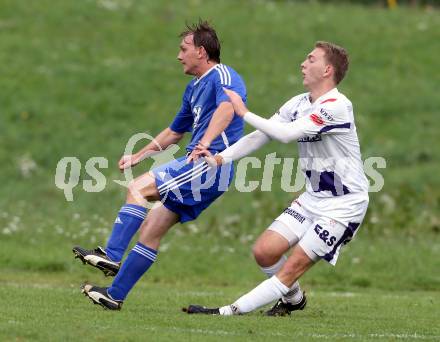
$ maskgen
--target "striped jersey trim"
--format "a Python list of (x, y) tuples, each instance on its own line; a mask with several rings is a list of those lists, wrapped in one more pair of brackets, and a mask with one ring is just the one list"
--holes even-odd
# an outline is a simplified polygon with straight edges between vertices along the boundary
[(340, 124), (334, 125), (329, 125), (324, 127), (318, 132), (319, 134), (322, 133), (327, 132), (334, 129), (339, 129), (343, 128), (350, 129), (351, 125), (349, 122), (347, 123)]
[(226, 81), (225, 79), (226, 85), (232, 86), (230, 85), (232, 84), (231, 79), (232, 79), (229, 71), (225, 65), (221, 64), (220, 63), (220, 68), (223, 69), (224, 72), (226, 76)]
[(220, 77), (221, 84), (224, 85), (231, 86), (231, 84), (232, 78), (230, 73), (226, 66), (222, 64), (218, 64), (215, 68), (217, 71)]

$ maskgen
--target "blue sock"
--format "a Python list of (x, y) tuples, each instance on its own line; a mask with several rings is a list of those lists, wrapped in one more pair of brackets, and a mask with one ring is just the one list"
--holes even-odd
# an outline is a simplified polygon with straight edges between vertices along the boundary
[(109, 258), (113, 261), (120, 262), (132, 238), (139, 228), (146, 217), (146, 208), (137, 205), (129, 204), (125, 204), (120, 210), (114, 224), (113, 229), (105, 250)]
[(114, 300), (124, 300), (129, 292), (135, 284), (150, 267), (154, 262), (157, 255), (157, 251), (144, 245), (139, 242), (137, 242), (136, 246), (131, 250), (109, 289), (108, 288), (108, 293)]

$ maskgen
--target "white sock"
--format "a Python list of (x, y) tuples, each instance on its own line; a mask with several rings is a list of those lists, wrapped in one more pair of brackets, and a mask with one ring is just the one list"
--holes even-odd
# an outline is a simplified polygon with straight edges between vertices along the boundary
[(280, 281), (276, 276), (272, 276), (272, 277), (266, 280), (249, 292), (241, 297), (230, 306), (236, 308), (233, 314), (242, 314), (250, 312), (260, 307), (270, 303), (275, 300), (280, 298), (288, 292), (289, 292), (289, 288), (282, 283)]
[[(302, 299), (303, 295), (298, 281), (296, 281), (290, 288), (289, 292), (284, 296), (282, 298), (285, 303), (290, 303), (294, 304), (299, 303)], [(267, 267), (261, 267), (260, 265), (260, 268), (269, 278), (276, 274), (282, 267), (286, 261), (287, 257), (283, 255), (278, 262), (277, 261), (274, 265)]]
[(296, 304), (300, 302), (301, 301), (303, 297), (303, 293), (301, 289), (298, 281), (296, 281), (290, 288), (288, 293), (283, 296), (282, 298), (283, 302), (288, 303)]

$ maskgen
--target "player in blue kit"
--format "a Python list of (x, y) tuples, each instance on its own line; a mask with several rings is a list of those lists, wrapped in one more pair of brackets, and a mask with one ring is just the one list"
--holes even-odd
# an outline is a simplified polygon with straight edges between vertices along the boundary
[[(156, 259), (161, 239), (175, 223), (193, 220), (217, 198), (226, 191), (233, 177), (233, 168), (231, 163), (226, 168), (210, 169), (205, 161), (197, 160), (195, 150), (207, 149), (214, 154), (222, 151), (240, 139), (243, 133), (243, 120), (235, 114), (228, 97), (224, 92), (223, 88), (235, 90), (246, 101), (246, 88), (241, 76), (230, 67), (220, 63), (220, 44), (215, 31), (207, 22), (201, 21), (197, 24), (190, 26), (180, 35), (182, 39), (177, 59), (182, 63), (185, 74), (196, 76), (188, 84), (184, 93), (181, 107), (171, 125), (160, 133), (155, 139), (136, 154), (123, 156), (119, 162), (119, 169), (124, 170), (180, 141), (186, 132), (192, 132), (191, 142), (186, 146), (187, 155), (170, 162), (142, 175), (131, 182), (128, 188), (126, 203), (119, 212), (106, 248), (99, 247), (93, 250), (88, 250), (81, 247), (73, 247), (74, 254), (84, 262), (101, 270), (107, 275), (116, 276), (110, 287), (100, 287), (89, 284), (83, 284), (82, 292), (94, 302), (108, 309), (119, 310), (128, 293)], [(121, 266), (121, 261), (130, 241), (140, 227), (140, 232), (138, 241)], [(156, 206), (147, 212), (147, 201), (160, 201), (163, 205)]]

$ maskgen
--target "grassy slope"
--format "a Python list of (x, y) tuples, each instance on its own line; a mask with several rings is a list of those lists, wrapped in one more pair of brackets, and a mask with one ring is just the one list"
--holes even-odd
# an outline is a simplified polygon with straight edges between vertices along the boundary
[[(223, 61), (240, 71), (247, 81), (250, 107), (258, 113), (270, 113), (293, 94), (303, 91), (298, 72), (300, 62), (316, 39), (332, 40), (346, 46), (351, 53), (352, 67), (340, 89), (354, 101), (363, 156), (383, 156), (387, 158), (384, 191), (373, 195), (367, 219), (357, 239), (345, 252), (336, 270), (322, 264), (304, 278), (304, 287), (318, 293), (310, 312), (305, 312), (300, 325), (305, 325), (321, 306), (334, 305), (344, 312), (348, 303), (335, 297), (326, 305), (325, 290), (359, 292), (362, 315), (377, 315), (368, 309), (378, 290), (379, 298), (387, 298), (387, 291), (429, 291), (439, 289), (438, 262), (439, 258), (440, 196), (437, 173), (440, 151), (436, 146), (439, 126), (436, 114), (440, 102), (435, 89), (440, 80), (437, 71), (439, 13), (402, 9), (391, 12), (373, 8), (252, 1), (193, 1), (163, 4), (159, 2), (121, 1), (115, 11), (104, 7), (113, 1), (20, 2), (5, 0), (0, 2), (0, 87), (1, 91), (0, 128), (0, 175), (4, 181), (0, 190), (0, 238), (1, 292), (9, 294), (9, 305), (24, 306), (25, 298), (47, 296), (47, 290), (28, 288), (26, 283), (34, 282), (57, 288), (56, 296), (41, 308), (32, 306), (31, 315), (43, 316), (67, 296), (74, 312), (58, 318), (63, 328), (71, 318), (86, 313), (87, 306), (75, 307), (77, 290), (66, 290), (66, 284), (75, 284), (94, 275), (71, 261), (69, 249), (72, 244), (93, 244), (104, 241), (123, 195), (120, 187), (110, 180), (122, 178), (114, 167), (130, 135), (146, 130), (153, 135), (168, 124), (179, 105), (180, 95), (187, 81), (175, 59), (179, 40), (176, 36), (185, 20), (193, 21), (200, 16), (214, 20), (223, 41)], [(252, 241), (293, 196), (279, 190), (279, 181), (275, 178), (272, 192), (240, 193), (233, 191), (216, 203), (193, 224), (180, 227), (166, 237), (160, 264), (148, 276), (160, 284), (142, 294), (133, 294), (140, 302), (149, 303), (151, 291), (160, 295), (160, 287), (174, 284), (177, 292), (208, 288), (224, 293), (217, 301), (208, 296), (205, 304), (229, 301), (262, 278), (249, 256)], [(85, 193), (79, 186), (74, 192), (75, 202), (67, 203), (53, 181), (56, 164), (63, 156), (77, 156), (83, 164), (93, 155), (108, 158), (110, 168), (102, 171), (108, 179), (106, 190), (97, 194)], [(438, 304), (438, 293), (413, 292), (421, 311), (416, 311), (418, 331), (404, 311), (413, 295), (402, 293), (407, 300), (388, 302), (397, 312), (384, 311), (383, 317), (396, 316), (396, 326), (387, 330), (373, 322), (356, 330), (365, 340), (376, 326), (384, 331), (439, 334), (427, 318), (434, 308), (423, 304), (428, 297)], [(191, 333), (183, 329), (199, 329), (201, 323), (190, 317), (161, 335), (163, 317), (147, 317), (155, 322), (145, 334), (154, 333), (163, 337)], [(244, 318), (244, 328), (233, 322), (232, 334), (246, 334), (260, 324), (256, 317)], [(256, 155), (262, 156), (275, 150), (282, 156), (292, 156), (292, 147), (271, 143)], [(5, 334), (10, 338), (30, 322), (30, 318), (21, 320), (22, 325), (6, 325)], [(340, 326), (324, 320), (320, 331), (347, 333)], [(38, 166), (27, 178), (20, 169), (29, 160)], [(207, 330), (226, 330), (214, 321), (207, 326)], [(51, 333), (49, 329), (27, 337), (43, 338)], [(127, 305), (126, 324), (136, 309)], [(183, 303), (172, 301), (166, 315)], [(183, 304), (199, 299), (184, 294)], [(152, 310), (162, 304), (158, 298), (149, 306)], [(118, 321), (107, 314), (108, 327)], [(252, 171), (252, 179), (257, 179), (261, 171)], [(148, 288), (149, 282), (145, 279), (139, 286)], [(317, 331), (309, 327), (305, 336)], [(77, 325), (88, 324), (82, 317)], [(143, 324), (141, 315), (135, 328)], [(275, 168), (276, 175), (281, 175), (281, 168)], [(60, 337), (73, 331), (67, 329)]]

